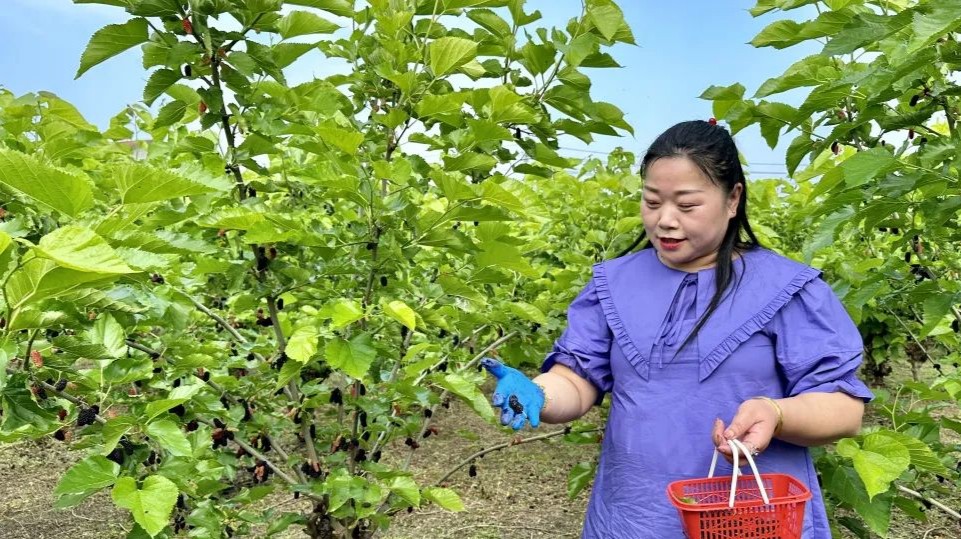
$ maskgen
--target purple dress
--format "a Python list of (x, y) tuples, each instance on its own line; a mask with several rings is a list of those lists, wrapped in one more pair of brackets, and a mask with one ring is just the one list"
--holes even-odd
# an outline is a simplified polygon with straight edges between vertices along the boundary
[[(787, 397), (807, 392), (844, 392), (867, 401), (873, 396), (856, 375), (864, 347), (858, 330), (831, 288), (820, 277), (820, 271), (758, 247), (734, 261), (734, 293), (728, 293), (694, 340), (675, 355), (714, 295), (714, 268), (689, 274), (663, 265), (652, 248), (595, 265), (592, 280), (568, 308), (568, 326), (541, 367), (545, 372), (556, 363), (566, 365), (611, 397), (610, 411), (583, 532), (583, 538), (679, 539), (684, 537), (677, 512), (667, 499), (666, 486), (676, 479), (706, 477), (713, 450), (711, 431), (716, 417), (729, 423), (741, 402), (753, 396)], [(828, 539), (831, 534), (809, 449), (775, 439), (756, 460), (761, 472), (787, 473), (804, 482), (813, 493), (805, 512), (803, 539)], [(731, 465), (721, 459), (717, 474), (730, 477)]]

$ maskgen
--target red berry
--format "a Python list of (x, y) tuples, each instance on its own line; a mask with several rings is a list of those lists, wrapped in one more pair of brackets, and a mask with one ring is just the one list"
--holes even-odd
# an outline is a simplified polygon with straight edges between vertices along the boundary
[(914, 139), (915, 135), (915, 133), (913, 129), (909, 129), (908, 134), (908, 138), (912, 140)]
[(202, 101), (201, 100), (198, 106), (198, 110), (199, 114), (203, 114), (207, 112), (208, 108), (206, 103)]
[(192, 24), (189, 19), (183, 19), (182, 22), (182, 26), (185, 33), (189, 34), (193, 34), (193, 29)]
[(710, 119), (709, 117), (708, 123), (711, 125), (717, 125), (717, 121), (716, 118), (712, 117)]
[(35, 350), (31, 350), (30, 357), (32, 362), (36, 368), (43, 368), (43, 360), (42, 356), (39, 351)]

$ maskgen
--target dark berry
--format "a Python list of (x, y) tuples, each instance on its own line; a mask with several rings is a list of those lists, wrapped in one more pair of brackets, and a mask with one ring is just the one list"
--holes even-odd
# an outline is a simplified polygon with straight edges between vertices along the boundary
[(471, 477), (476, 477), (477, 473), (477, 469), (475, 464), (471, 464), (468, 471), (468, 475)]
[(381, 276), (380, 279), (380, 285), (386, 287), (388, 283), (388, 278), (385, 276)]
[(356, 453), (354, 458), (355, 462), (363, 462), (367, 460), (367, 457), (366, 452), (363, 448), (359, 448)]
[(908, 134), (908, 138), (912, 140), (913, 140), (915, 136), (915, 132), (913, 129), (909, 129)]
[(171, 413), (180, 417), (184, 417), (183, 416), (186, 412), (185, 408), (182, 403), (170, 409)]
[(123, 465), (124, 459), (124, 455), (123, 451), (119, 448), (114, 448), (107, 456), (106, 458), (120, 465)]
[(284, 306), (284, 302), (283, 298), (279, 298), (276, 302), (277, 309), (279, 310), (283, 310)]
[(266, 317), (264, 318), (260, 318), (256, 320), (256, 325), (263, 327), (269, 327), (273, 326), (273, 322), (272, 318)]
[(61, 442), (66, 440), (65, 430), (61, 429), (55, 432), (53, 436), (56, 440), (61, 441)]
[(335, 388), (331, 393), (329, 401), (332, 404), (338, 404), (338, 405), (343, 403), (343, 399), (341, 390), (339, 388)]
[(192, 73), (192, 69), (190, 65), (189, 64), (183, 66), (183, 73), (185, 77), (191, 77)]
[(199, 426), (199, 424), (197, 420), (190, 420), (186, 425), (185, 430), (188, 432), (192, 432), (197, 430)]
[(246, 357), (247, 361), (254, 361), (256, 358), (255, 354), (253, 352), (249, 352)]
[(832, 152), (836, 155), (840, 154), (840, 150), (839, 143), (836, 141), (832, 143), (831, 148)]
[(65, 379), (61, 379), (56, 383), (55, 388), (58, 391), (64, 391), (67, 385), (67, 380)]
[(373, 453), (371, 458), (374, 462), (378, 462), (381, 458), (382, 454), (380, 450), (378, 450)]
[(78, 414), (77, 422), (77, 426), (80, 427), (87, 425), (93, 424), (95, 421), (97, 413), (93, 408), (82, 408)]
[(916, 106), (921, 96), (918, 94), (913, 96), (910, 100), (909, 105), (912, 107)]
[(432, 409), (428, 408), (425, 408), (423, 412), (424, 416), (427, 418), (428, 418), (432, 417), (433, 413)]

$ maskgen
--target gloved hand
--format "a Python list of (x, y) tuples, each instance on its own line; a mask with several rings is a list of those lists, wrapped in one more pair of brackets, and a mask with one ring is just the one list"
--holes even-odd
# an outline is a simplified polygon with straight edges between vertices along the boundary
[(521, 429), (528, 420), (533, 428), (539, 427), (540, 419), (540, 413), (544, 403), (545, 397), (541, 388), (518, 370), (504, 365), (498, 361), (490, 358), (483, 358), (479, 364), (498, 379), (492, 398), (492, 404), (502, 409), (500, 422), (504, 425), (509, 425), (515, 430)]

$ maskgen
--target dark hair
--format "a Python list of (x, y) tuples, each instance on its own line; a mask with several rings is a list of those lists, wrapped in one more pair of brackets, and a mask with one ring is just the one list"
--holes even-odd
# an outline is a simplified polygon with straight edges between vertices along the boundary
[[(704, 314), (679, 348), (678, 352), (692, 340), (718, 306), (733, 279), (733, 256), (736, 250), (742, 251), (761, 246), (752, 230), (747, 215), (747, 185), (735, 143), (728, 131), (722, 127), (703, 121), (688, 121), (674, 125), (657, 137), (645, 154), (641, 166), (641, 176), (645, 175), (650, 166), (659, 159), (671, 157), (685, 157), (691, 160), (710, 180), (721, 188), (727, 196), (737, 184), (743, 185), (736, 214), (730, 221), (718, 253), (715, 272), (716, 290)], [(627, 254), (646, 238), (643, 229), (637, 240), (620, 255)], [(649, 241), (642, 247), (646, 249), (653, 247)]]

